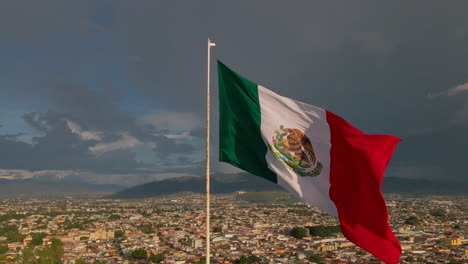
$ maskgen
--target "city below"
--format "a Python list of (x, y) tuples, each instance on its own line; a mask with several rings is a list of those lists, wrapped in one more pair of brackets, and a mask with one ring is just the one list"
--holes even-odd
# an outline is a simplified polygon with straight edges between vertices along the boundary
[[(68, 197), (51, 199), (29, 198), (0, 199), (0, 263), (204, 263), (205, 243), (205, 200), (201, 194), (181, 193), (156, 198), (140, 199), (110, 199), (83, 197)], [(212, 196), (211, 238), (212, 263), (381, 263), (380, 261), (344, 238), (339, 230), (339, 222), (334, 218), (309, 205), (299, 202), (283, 192), (239, 192)], [(387, 194), (386, 199), (393, 231), (401, 244), (403, 252), (400, 263), (466, 263), (468, 251), (466, 239), (467, 196), (432, 196), (416, 197), (407, 195)]]

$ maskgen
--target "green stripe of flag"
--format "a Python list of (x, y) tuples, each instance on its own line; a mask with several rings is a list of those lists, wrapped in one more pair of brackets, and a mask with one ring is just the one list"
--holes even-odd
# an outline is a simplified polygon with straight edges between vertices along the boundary
[(218, 61), (219, 102), (220, 122), (220, 133), (219, 138), (220, 142), (219, 155), (219, 160), (225, 162), (229, 163), (239, 168), (261, 177), (265, 178), (273, 182), (277, 183), (277, 179), (276, 174), (269, 169), (265, 157), (267, 151), (267, 147), (262, 139), (260, 127), (261, 123), (261, 112), (258, 93), (258, 85), (244, 78)]

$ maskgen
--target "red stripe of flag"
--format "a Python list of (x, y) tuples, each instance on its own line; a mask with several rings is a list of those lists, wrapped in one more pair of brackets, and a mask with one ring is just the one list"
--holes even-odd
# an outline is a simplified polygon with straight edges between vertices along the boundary
[(389, 135), (369, 135), (362, 132), (334, 113), (326, 112), (331, 135), (331, 157), (330, 180), (331, 185), (329, 194), (331, 199), (337, 207), (342, 232), (346, 238), (386, 263), (398, 263), (401, 253), (401, 246), (391, 230), (388, 220), (388, 211), (381, 190), (384, 172), (396, 146), (400, 139)]

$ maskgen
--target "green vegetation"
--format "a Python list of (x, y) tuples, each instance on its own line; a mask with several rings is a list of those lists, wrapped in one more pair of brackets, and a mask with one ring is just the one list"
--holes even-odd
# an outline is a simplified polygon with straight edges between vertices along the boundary
[(320, 225), (318, 226), (314, 226), (308, 227), (310, 234), (310, 235), (314, 236), (327, 237), (335, 234), (341, 232), (340, 226), (339, 225), (333, 226), (326, 226)]
[(80, 240), (84, 241), (82, 240), (87, 240), (90, 238), (86, 236), (81, 236), (80, 239)]
[(112, 215), (108, 218), (109, 221), (113, 221), (120, 220), (121, 219), (120, 215), (114, 214)]
[(221, 233), (222, 231), (222, 227), (218, 227), (220, 226), (216, 227), (213, 229), (214, 234), (215, 233)]
[(307, 236), (308, 234), (307, 229), (306, 229), (302, 227), (295, 227), (290, 231), (290, 235), (298, 239), (302, 239), (302, 238)]
[(38, 258), (38, 262), (36, 263), (52, 264), (61, 263), (61, 258), (63, 255), (64, 251), (62, 247), (52, 246), (51, 247), (47, 246), (45, 248), (37, 252)]
[(150, 257), (150, 261), (154, 263), (159, 263), (164, 260), (165, 260), (167, 252), (165, 251), (166, 252), (159, 253), (155, 255), (153, 255)]
[(8, 252), (9, 249), (8, 246), (6, 246), (0, 245), (0, 254), (2, 254)]
[(439, 217), (443, 217), (447, 215), (447, 214), (446, 210), (439, 208), (440, 209), (435, 209), (430, 211), (430, 213), (432, 216)]
[(151, 223), (144, 223), (140, 225), (139, 224), (138, 229), (147, 234), (154, 233), (154, 231)]
[(124, 237), (124, 232), (121, 230), (117, 230), (114, 232), (114, 236), (115, 238), (119, 238)]
[(57, 264), (61, 263), (61, 257), (63, 256), (64, 252), (61, 241), (57, 239), (58, 240), (52, 241), (52, 246), (46, 246), (42, 249), (34, 252), (34, 246), (26, 247), (28, 248), (23, 249), (20, 263), (31, 264), (37, 264), (35, 263), (44, 264)]
[(75, 264), (87, 264), (81, 257), (79, 260), (78, 258), (75, 262)]
[(17, 220), (22, 219), (28, 216), (28, 215), (21, 214), (17, 214), (10, 212), (7, 213), (3, 215), (0, 215), (0, 222), (3, 222), (8, 221), (12, 219), (16, 219)]
[(410, 225), (418, 225), (422, 222), (421, 221), (418, 217), (414, 216), (411, 216), (405, 220), (405, 224)]
[(260, 261), (260, 258), (259, 258), (255, 256), (251, 256), (247, 257), (244, 255), (242, 255), (239, 259), (234, 262), (236, 264), (247, 264), (256, 263)]
[(143, 249), (138, 249), (134, 251), (131, 254), (132, 258), (137, 259), (146, 259), (148, 256), (147, 251)]
[(47, 236), (47, 234), (42, 232), (43, 233), (30, 233), (32, 239), (30, 243), (30, 245), (35, 246), (42, 245), (43, 243), (43, 238)]
[(324, 261), (322, 257), (315, 255), (313, 257), (312, 255), (309, 259), (310, 262), (315, 263), (323, 263)]
[(57, 247), (62, 247), (63, 245), (62, 241), (61, 240), (56, 238), (52, 238), (51, 240), (51, 244), (54, 248), (54, 246)]
[(8, 225), (0, 228), (0, 236), (4, 236), (7, 238), (5, 242), (8, 243), (17, 242), (21, 242), (26, 237), (20, 233), (19, 234), (18, 227), (15, 225)]
[(75, 229), (84, 230), (84, 228), (83, 223), (72, 223), (71, 221), (67, 220), (62, 223), (62, 226), (63, 224), (65, 230)]

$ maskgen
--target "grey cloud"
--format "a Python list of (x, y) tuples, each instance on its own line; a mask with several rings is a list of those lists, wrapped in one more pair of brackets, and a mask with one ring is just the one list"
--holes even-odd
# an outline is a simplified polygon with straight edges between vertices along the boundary
[[(144, 143), (152, 142), (157, 145), (155, 163), (169, 162), (161, 158), (168, 153), (171, 157), (168, 169), (175, 170), (178, 162), (188, 164), (181, 173), (199, 169), (195, 158), (189, 159), (202, 147), (170, 139), (163, 135), (176, 133), (164, 121), (142, 125), (140, 117), (128, 110), (129, 99), (113, 86), (113, 78), (98, 76), (95, 81), (102, 87), (90, 87), (76, 80), (76, 75), (93, 65), (97, 68), (103, 68), (121, 61), (127, 62), (130, 89), (141, 98), (129, 103), (143, 104), (148, 108), (179, 113), (190, 113), (201, 122), (199, 127), (185, 127), (196, 140), (204, 140), (206, 37), (213, 37), (217, 43), (212, 54), (246, 77), (283, 95), (322, 107), (339, 114), (367, 133), (393, 134), (402, 138), (392, 162), (395, 168), (417, 168), (425, 172), (437, 167), (447, 168), (444, 174), (435, 177), (454, 179), (464, 172), (464, 159), (467, 155), (466, 98), (459, 96), (445, 100), (427, 100), (424, 95), (437, 93), (466, 82), (468, 39), (466, 32), (468, 3), (464, 1), (397, 1), (378, 3), (371, 1), (356, 2), (270, 1), (216, 1), (177, 3), (173, 1), (141, 1), (137, 4), (124, 1), (112, 5), (115, 17), (115, 28), (109, 28), (89, 18), (89, 8), (97, 10), (95, 2), (32, 1), (26, 10), (20, 2), (4, 4), (0, 10), (0, 32), (18, 46), (17, 58), (30, 49), (23, 46), (31, 40), (40, 39), (46, 44), (34, 47), (35, 54), (43, 53), (52, 58), (65, 57), (65, 62), (35, 66), (26, 55), (21, 63), (11, 65), (22, 75), (16, 81), (3, 86), (21, 102), (27, 97), (37, 97), (43, 102), (38, 108), (60, 114), (55, 118), (34, 114), (24, 115), (24, 121), (41, 132), (32, 145), (5, 136), (0, 138), (2, 163), (8, 167), (49, 168), (53, 166), (49, 160), (29, 161), (41, 152), (64, 162), (63, 168), (78, 168), (106, 172), (105, 166), (113, 167), (116, 161), (120, 162), (119, 173), (129, 172), (140, 166), (147, 168), (152, 165), (136, 163), (131, 150), (120, 150), (98, 158), (85, 151), (96, 142), (83, 142), (64, 128), (63, 119), (75, 122), (85, 130), (103, 132), (102, 142), (117, 141), (124, 131)], [(213, 150), (217, 143), (217, 107), (216, 74), (213, 66), (212, 98)], [(65, 31), (71, 35), (87, 35), (85, 45), (61, 45), (55, 40)], [(76, 162), (74, 166), (67, 158), (53, 156), (58, 151)], [(110, 53), (108, 46), (119, 50), (119, 54)], [(223, 170), (228, 169), (215, 162), (213, 166)], [(39, 161), (47, 165), (39, 166)]]
[(90, 8), (89, 1), (71, 1), (49, 0), (37, 1), (32, 0), (28, 1), (13, 1), (3, 2), (0, 11), (0, 32), (2, 32), (2, 36), (8, 39), (13, 40), (25, 41), (25, 40), (49, 38), (55, 34), (68, 31), (72, 28), (77, 29), (84, 11)]
[(468, 96), (465, 102), (461, 108), (461, 109), (456, 112), (456, 115), (455, 120), (457, 123), (464, 124), (468, 124)]
[(185, 155), (191, 155), (196, 149), (193, 145), (184, 143), (180, 143), (174, 142), (176, 141), (163, 136), (156, 138), (159, 140), (155, 143), (157, 144), (153, 150), (160, 158), (169, 157), (174, 154)]
[(0, 167), (6, 169), (45, 170), (78, 170), (113, 173), (129, 173), (133, 172), (142, 165), (135, 160), (135, 153), (128, 150), (118, 150), (105, 153), (99, 156), (93, 154), (88, 150), (97, 141), (82, 141), (76, 134), (72, 133), (66, 123), (66, 119), (59, 115), (50, 112), (46, 114), (28, 114), (25, 116), (34, 116), (33, 120), (41, 120), (42, 127), (47, 127), (47, 131), (43, 130), (44, 136), (33, 137), (33, 144), (30, 144), (10, 138), (4, 136), (0, 137)]
[(32, 127), (37, 130), (41, 132), (46, 132), (49, 128), (46, 121), (42, 116), (37, 113), (33, 112), (29, 112), (31, 113), (25, 113), (22, 117), (25, 122)]
[[(33, 171), (42, 170), (72, 170), (108, 174), (132, 174), (145, 175), (139, 169), (152, 166), (136, 161), (136, 155), (132, 148), (136, 145), (112, 146), (124, 139), (119, 132), (111, 131), (100, 132), (102, 136), (99, 140), (95, 139), (84, 140), (77, 134), (72, 132), (66, 121), (73, 119), (66, 115), (50, 111), (43, 114), (34, 112), (25, 114), (24, 118), (27, 123), (41, 131), (42, 135), (34, 137), (31, 145), (16, 139), (20, 135), (0, 135), (0, 168), (7, 169), (20, 169)], [(154, 152), (161, 161), (174, 157), (185, 163), (185, 167), (193, 165), (190, 156), (197, 149), (194, 145), (178, 142), (155, 132), (161, 132), (151, 128), (147, 130), (143, 128), (129, 126), (125, 129), (136, 131), (135, 135), (141, 139), (143, 144), (155, 144)], [(100, 146), (96, 153), (91, 151)], [(106, 143), (111, 147), (105, 148)]]
[[(129, 72), (132, 79), (143, 92), (154, 98), (156, 102), (173, 109), (187, 109), (203, 115), (205, 102), (203, 89), (205, 85), (206, 37), (214, 37), (217, 44), (212, 53), (244, 76), (283, 95), (322, 107), (337, 113), (365, 132), (392, 134), (403, 138), (394, 157), (395, 166), (430, 168), (436, 163), (440, 167), (447, 167), (447, 173), (438, 177), (455, 178), (463, 171), (462, 164), (453, 161), (453, 156), (466, 156), (465, 126), (452, 126), (454, 113), (459, 112), (459, 119), (463, 119), (464, 111), (459, 109), (459, 105), (441, 101), (428, 101), (423, 95), (436, 91), (454, 80), (465, 80), (468, 63), (464, 58), (468, 55), (468, 35), (460, 33), (468, 22), (468, 17), (464, 14), (468, 7), (468, 3), (462, 1), (446, 2), (430, 1), (418, 2), (396, 1), (385, 3), (344, 1), (329, 3), (302, 1), (287, 4), (283, 1), (229, 2), (187, 5), (183, 9), (173, 2), (159, 3), (147, 1), (138, 7), (122, 3), (121, 22), (129, 54), (137, 55), (145, 60), (129, 64)], [(177, 10), (183, 19), (172, 20), (172, 10)], [(213, 85), (213, 109), (217, 108), (215, 84)], [(193, 131), (202, 138), (202, 131)], [(217, 141), (214, 127), (214, 146)], [(212, 122), (216, 125), (216, 114)]]

